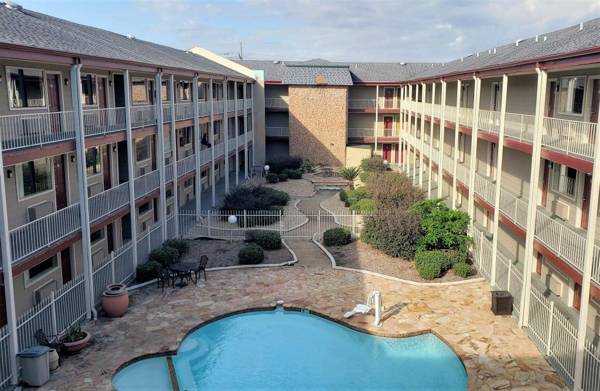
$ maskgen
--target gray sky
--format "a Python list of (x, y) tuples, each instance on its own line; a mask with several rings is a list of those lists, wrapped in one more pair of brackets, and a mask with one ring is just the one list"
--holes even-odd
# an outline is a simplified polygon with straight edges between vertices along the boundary
[(600, 0), (457, 0), (453, 1), (433, 0), (410, 1), (282, 0), (231, 0), (219, 1), (197, 0), (134, 0), (128, 1), (106, 0), (101, 1), (51, 0), (16, 0), (27, 8), (59, 17), (183, 49), (200, 46), (221, 54), (236, 55), (242, 41), (245, 58), (298, 60), (316, 58), (343, 61), (447, 61), (464, 55), (571, 25), (600, 16)]

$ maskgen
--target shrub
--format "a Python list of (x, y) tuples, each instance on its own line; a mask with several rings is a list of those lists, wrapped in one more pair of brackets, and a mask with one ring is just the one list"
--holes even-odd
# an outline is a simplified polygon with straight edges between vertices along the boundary
[(303, 164), (303, 159), (297, 156), (284, 156), (282, 157), (275, 157), (265, 163), (270, 166), (268, 167), (270, 172), (278, 174), (282, 172), (286, 169), (300, 169)]
[(466, 278), (472, 275), (473, 273), (473, 266), (465, 262), (461, 262), (454, 265), (453, 270), (456, 275), (460, 277)]
[(346, 206), (350, 206), (353, 205), (363, 199), (368, 198), (368, 192), (366, 188), (364, 187), (360, 187), (352, 190), (349, 190), (346, 192), (347, 198), (345, 202)]
[(366, 172), (382, 172), (386, 171), (387, 167), (384, 163), (384, 159), (379, 156), (372, 156), (374, 157), (363, 159), (361, 162), (360, 168)]
[(306, 159), (304, 160), (303, 160), (300, 170), (304, 173), (312, 173), (314, 170), (314, 166), (312, 162), (310, 160)]
[(257, 264), (261, 263), (264, 259), (264, 253), (263, 249), (259, 246), (255, 244), (250, 244), (240, 249), (238, 256), (239, 264), (244, 265), (248, 265)]
[(288, 180), (288, 176), (287, 173), (283, 172), (279, 174), (278, 173), (278, 178), (279, 182), (283, 182)]
[(373, 199), (381, 209), (408, 209), (416, 203), (423, 200), (424, 196), (423, 191), (413, 186), (411, 181), (405, 174), (394, 172), (385, 172), (383, 173), (374, 173), (369, 176), (366, 182), (366, 186), (369, 198)]
[(279, 181), (279, 175), (275, 173), (270, 173), (265, 176), (267, 183), (278, 183)]
[(377, 210), (377, 208), (374, 200), (367, 198), (363, 198), (350, 206), (350, 209), (360, 214), (364, 213), (365, 214), (371, 214)]
[(445, 251), (449, 268), (453, 268), (455, 265), (468, 262), (468, 252), (466, 248), (465, 249), (457, 250), (443, 250)]
[(162, 265), (155, 261), (149, 261), (145, 263), (137, 266), (136, 271), (136, 281), (141, 283), (152, 280), (159, 277), (160, 272)]
[(421, 224), (422, 236), (418, 244), (419, 249), (423, 250), (444, 249), (458, 250), (466, 256), (466, 252), (470, 239), (467, 234), (469, 222), (469, 218), (468, 214), (462, 211), (452, 210), (446, 206), (443, 200), (439, 199), (433, 199), (418, 203), (414, 207), (421, 215)]
[(340, 176), (344, 179), (351, 182), (351, 187), (353, 187), (354, 182), (358, 177), (360, 173), (360, 167), (345, 167), (340, 170)]
[(274, 250), (282, 248), (282, 243), (280, 233), (276, 231), (260, 230), (253, 230), (247, 232), (246, 237), (247, 240), (256, 242), (260, 247), (266, 250)]
[(411, 210), (397, 209), (379, 209), (371, 215), (365, 217), (363, 223), (363, 228), (361, 232), (361, 240), (367, 243), (393, 257), (400, 257), (411, 260), (414, 256), (417, 242), (420, 236), (420, 215)]
[(180, 254), (176, 248), (170, 247), (163, 245), (163, 246), (152, 251), (149, 255), (149, 261), (156, 262), (160, 264), (165, 267), (169, 266), (171, 264), (176, 261)]
[(415, 256), (415, 263), (416, 269), (421, 277), (424, 279), (429, 280), (440, 277), (445, 271), (446, 258), (444, 253), (440, 251), (418, 251)]
[(302, 170), (300, 169), (286, 169), (281, 173), (286, 174), (289, 179), (302, 179)]
[(187, 241), (179, 239), (169, 239), (169, 240), (164, 241), (163, 246), (174, 248), (178, 251), (180, 257), (181, 256), (185, 254), (189, 251), (189, 244)]
[(253, 184), (246, 184), (237, 187), (225, 196), (220, 208), (224, 212), (248, 210), (248, 211), (263, 210), (273, 210), (275, 206), (286, 206), (289, 200), (289, 196), (287, 193), (264, 186)]
[(351, 243), (351, 232), (346, 229), (337, 227), (339, 228), (334, 228), (326, 230), (323, 235), (323, 242), (325, 246), (340, 246), (345, 245)]
[(264, 192), (263, 196), (269, 205), (274, 206), (286, 206), (289, 201), (289, 197), (288, 193), (282, 191), (276, 190), (272, 190), (274, 191)]
[(341, 190), (339, 194), (339, 196), (340, 200), (346, 204), (348, 199), (348, 191), (346, 190)]

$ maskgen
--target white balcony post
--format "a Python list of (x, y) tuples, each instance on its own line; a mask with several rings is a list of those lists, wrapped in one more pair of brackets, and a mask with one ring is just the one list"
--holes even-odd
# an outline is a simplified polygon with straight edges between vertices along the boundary
[(468, 194), (468, 204), (469, 226), (471, 233), (474, 222), (474, 186), (475, 176), (477, 169), (477, 156), (478, 134), (478, 119), (480, 108), (481, 82), (481, 78), (474, 76), (474, 84), (475, 84), (473, 105), (472, 126), (470, 156), (469, 170), (468, 187), (469, 185)]
[[(574, 381), (574, 389), (578, 391), (583, 389), (584, 362), (587, 325), (589, 310), (590, 293), (594, 259), (598, 206), (600, 191), (600, 138), (596, 134), (595, 141), (593, 168), (589, 197), (590, 197), (589, 209), (588, 214), (589, 218), (586, 239), (584, 258), (582, 281), (582, 288), (576, 348), (575, 372)], [(597, 129), (600, 129), (600, 118), (597, 122)]]
[[(498, 236), (499, 224), (500, 202), (500, 198), (502, 182), (503, 158), (505, 127), (505, 120), (507, 96), (508, 77), (505, 73), (502, 78), (501, 104), (497, 154), (496, 178), (494, 200), (494, 216), (492, 232), (493, 236), (492, 243), (492, 258), (490, 282), (493, 288), (496, 284), (497, 275), (496, 270), (498, 254)], [(510, 259), (509, 261), (509, 282), (510, 280)]]
[(236, 80), (234, 83), (235, 115), (234, 119), (235, 119), (234, 127), (235, 133), (235, 180), (236, 186), (239, 185), (239, 128), (238, 109), (239, 111), (238, 102), (238, 83)]
[[(175, 237), (179, 237), (179, 226), (178, 222), (179, 214), (178, 177), (179, 179), (178, 168), (178, 163), (177, 148), (178, 146), (176, 134), (175, 88), (175, 84), (174, 75), (170, 75), (170, 81), (169, 86), (172, 99), (170, 103), (171, 111), (170, 132), (173, 173), (173, 191), (172, 191), (175, 221), (174, 224), (174, 233)], [(164, 221), (165, 227), (167, 224), (166, 218)]]
[(255, 84), (251, 83), (248, 83), (248, 84), (252, 90), (250, 107), (252, 122), (252, 153), (252, 161), (253, 167), (255, 164), (255, 145), (256, 145), (255, 141), (254, 122), (255, 118), (254, 107), (254, 95), (255, 97), (254, 88)]
[(225, 181), (225, 193), (229, 193), (229, 174), (230, 176), (229, 167), (229, 106), (228, 85), (228, 81), (226, 78), (223, 82), (224, 98), (224, 113), (223, 118), (224, 127), (225, 149), (224, 159)]
[(81, 223), (82, 237), (81, 236), (82, 247), (83, 267), (85, 286), (86, 318), (90, 320), (94, 302), (93, 270), (91, 254), (90, 227), (87, 182), (85, 145), (85, 132), (83, 120), (83, 108), (81, 98), (81, 64), (73, 64), (71, 67), (71, 91), (74, 115), (74, 126), (76, 137), (76, 157), (77, 173), (79, 181), (79, 207)]
[(201, 143), (199, 114), (199, 96), (198, 91), (199, 85), (198, 80), (198, 76), (194, 76), (193, 81), (193, 89), (192, 93), (193, 107), (193, 121), (194, 135), (195, 157), (195, 201), (196, 219), (199, 220), (202, 208), (201, 201), (202, 186), (201, 167), (202, 164), (201, 159), (201, 150), (202, 146)]
[(213, 87), (213, 81), (211, 78), (209, 81), (209, 98), (210, 104), (209, 127), (209, 138), (211, 146), (211, 167), (210, 174), (211, 196), (211, 206), (214, 207), (216, 206), (216, 192), (215, 185), (216, 187), (215, 160), (215, 150), (214, 127), (214, 110)]
[(523, 285), (521, 295), (521, 310), (519, 318), (519, 326), (523, 327), (528, 325), (529, 315), (529, 309), (531, 293), (531, 280), (532, 266), (534, 261), (533, 248), (535, 233), (535, 227), (537, 211), (537, 196), (539, 188), (539, 182), (541, 151), (541, 145), (543, 129), (543, 118), (545, 105), (546, 93), (547, 72), (537, 68), (537, 90), (534, 131), (529, 190), (529, 200), (527, 212), (526, 247), (525, 248), (525, 260), (523, 268)]
[(438, 174), (438, 182), (437, 197), (442, 199), (443, 195), (443, 185), (444, 181), (443, 174), (444, 150), (445, 144), (445, 115), (446, 97), (447, 85), (446, 81), (442, 80), (441, 83), (442, 89), (441, 93), (440, 108), (440, 115), (439, 138), (439, 151)]
[[(412, 85), (408, 85), (408, 94), (407, 101), (410, 102), (410, 107), (406, 109), (407, 131), (408, 135), (411, 136), (412, 128), (412, 124), (411, 111), (412, 104), (411, 100), (412, 96)], [(407, 140), (407, 160), (406, 158), (407, 166), (407, 170), (409, 177), (412, 175), (411, 160), (411, 147), (412, 143), (409, 141), (413, 138), (411, 137)]]
[(421, 103), (420, 112), (421, 116), (420, 127), (420, 140), (419, 144), (420, 148), (419, 153), (419, 186), (421, 190), (423, 187), (424, 159), (424, 148), (425, 150), (424, 133), (425, 121), (424, 119), (426, 107), (426, 87), (425, 83), (421, 83)]
[(462, 83), (460, 79), (457, 82), (456, 102), (455, 106), (456, 110), (455, 115), (455, 129), (454, 140), (453, 163), (452, 192), (452, 209), (456, 209), (457, 187), (457, 171), (458, 167), (459, 147), (459, 123), (460, 107)]
[(243, 94), (244, 106), (243, 121), (244, 127), (243, 125), (244, 131), (244, 175), (245, 179), (249, 179), (249, 166), (248, 141), (248, 122), (247, 113), (248, 109), (247, 100), (247, 84), (244, 80)]
[[(161, 236), (165, 241), (167, 238), (166, 215), (166, 187), (165, 158), (165, 152), (164, 148), (165, 142), (163, 120), (163, 109), (161, 92), (162, 86), (162, 72), (160, 71), (155, 74), (155, 104), (157, 123), (157, 132), (158, 136), (157, 149), (157, 158), (159, 174), (159, 218), (161, 222)], [(171, 100), (173, 100), (175, 96), (171, 96)], [(173, 112), (170, 116), (174, 116)]]
[(127, 148), (128, 170), (129, 207), (132, 245), (133, 270), (136, 270), (138, 261), (137, 256), (137, 218), (136, 220), (137, 211), (135, 203), (135, 178), (134, 161), (135, 163), (131, 119), (131, 111), (130, 82), (129, 70), (125, 70), (124, 75), (124, 83), (126, 87), (124, 88), (125, 100), (126, 141)]
[(0, 131), (0, 166), (2, 169), (0, 173), (0, 241), (4, 287), (5, 306), (6, 314), (7, 327), (9, 334), (8, 345), (9, 349), (11, 384), (15, 385), (18, 384), (18, 368), (16, 355), (18, 352), (18, 340), (14, 289), (12, 267), (12, 252), (7, 212), (5, 173), (3, 159), (3, 149), (1, 137), (2, 133)]
[(375, 154), (377, 154), (378, 144), (378, 135), (379, 107), (379, 85), (376, 85), (375, 107), (375, 115), (374, 136), (374, 148)]
[(433, 81), (432, 86), (431, 102), (430, 125), (429, 148), (429, 162), (428, 185), (428, 198), (431, 198), (432, 187), (433, 163), (433, 140), (434, 118), (435, 95), (436, 89), (436, 83)]

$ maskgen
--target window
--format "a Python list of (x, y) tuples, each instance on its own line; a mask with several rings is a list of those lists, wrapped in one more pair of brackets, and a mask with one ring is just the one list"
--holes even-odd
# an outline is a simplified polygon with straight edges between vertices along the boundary
[(24, 163), (19, 166), (20, 175), (21, 179), (20, 184), (20, 192), (21, 197), (25, 197), (50, 190), (53, 187), (52, 180), (51, 164), (49, 159), (45, 158)]
[(488, 176), (492, 178), (495, 178), (496, 167), (496, 143), (491, 142), (489, 143), (488, 156)]
[(576, 114), (578, 115), (583, 113), (583, 107), (585, 92), (585, 77), (565, 77), (560, 79), (558, 86), (558, 96), (559, 112), (566, 114)]
[(100, 147), (94, 147), (86, 149), (86, 171), (88, 176), (91, 176), (99, 174), (102, 172), (102, 161), (101, 156)]
[(81, 97), (83, 105), (96, 105), (96, 77), (93, 75), (81, 75), (82, 92)]
[(30, 280), (43, 275), (54, 268), (58, 266), (57, 258), (58, 257), (54, 256), (50, 258), (33, 267), (28, 270), (28, 279)]
[(132, 79), (131, 97), (133, 103), (148, 103), (148, 91), (147, 84), (145, 79)]
[(458, 154), (459, 152), (458, 159), (459, 163), (464, 163), (465, 159), (466, 138), (466, 137), (464, 133), (459, 133), (459, 146), (458, 144), (459, 149)]
[(573, 168), (564, 165), (553, 163), (552, 184), (552, 190), (556, 192), (567, 196), (572, 198), (575, 197), (576, 191), (576, 186), (577, 170)]
[(191, 100), (192, 89), (192, 85), (191, 82), (187, 81), (180, 81), (178, 84), (178, 97), (180, 101), (187, 101)]
[(191, 178), (187, 180), (184, 183), (184, 188), (190, 188), (193, 184), (193, 178)]
[(104, 239), (104, 228), (102, 228), (90, 234), (90, 241), (92, 245), (93, 245), (100, 241)]
[(198, 85), (198, 96), (199, 100), (207, 100), (207, 95), (208, 95), (206, 91), (207, 89), (207, 85), (208, 84), (199, 82)]
[(191, 133), (192, 128), (191, 127), (188, 127), (184, 128), (178, 129), (179, 137), (179, 146), (182, 147), (191, 143)]
[(168, 86), (168, 84), (166, 80), (163, 80), (161, 83), (161, 99), (163, 102), (170, 101), (170, 92)]
[(469, 99), (469, 92), (470, 88), (469, 84), (462, 84), (461, 87), (461, 96), (460, 107), (467, 107)]
[(150, 146), (149, 139), (150, 138), (146, 137), (135, 141), (136, 155), (136, 161), (138, 162), (146, 160), (150, 158)]
[(150, 211), (151, 207), (151, 203), (149, 202), (147, 202), (143, 204), (138, 208), (138, 212), (140, 216), (141, 215), (149, 211)]
[(502, 83), (498, 82), (494, 82), (493, 84), (492, 82), (492, 90), (490, 106), (490, 110), (495, 111), (499, 111), (500, 109), (501, 101), (501, 97)]
[(26, 108), (45, 107), (44, 80), (42, 70), (7, 68), (10, 106), (12, 108)]

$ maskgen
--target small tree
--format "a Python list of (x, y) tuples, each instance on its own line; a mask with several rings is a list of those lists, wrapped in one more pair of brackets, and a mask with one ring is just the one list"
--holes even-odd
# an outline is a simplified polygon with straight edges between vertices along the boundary
[(396, 208), (405, 209), (409, 209), (414, 204), (423, 200), (424, 196), (423, 191), (413, 186), (412, 181), (403, 173), (391, 172), (373, 173), (367, 178), (366, 187), (370, 198), (374, 200), (379, 207), (392, 209)]
[(413, 210), (404, 210), (396, 208), (392, 209), (378, 210), (371, 215), (365, 217), (363, 223), (363, 228), (361, 232), (361, 240), (384, 252), (384, 253), (393, 257), (401, 257), (405, 259), (413, 259), (416, 249), (417, 243), (420, 237), (420, 215)]
[(358, 167), (345, 167), (340, 170), (340, 174), (342, 178), (350, 182), (350, 188), (353, 189), (354, 187), (354, 182), (358, 177), (360, 173), (360, 168)]
[(466, 252), (470, 239), (467, 234), (467, 231), (470, 219), (468, 214), (462, 211), (452, 210), (448, 208), (442, 199), (432, 199), (415, 204), (414, 208), (421, 216), (421, 229), (422, 235), (418, 243), (419, 250), (431, 250), (440, 249), (457, 250), (462, 252)]

